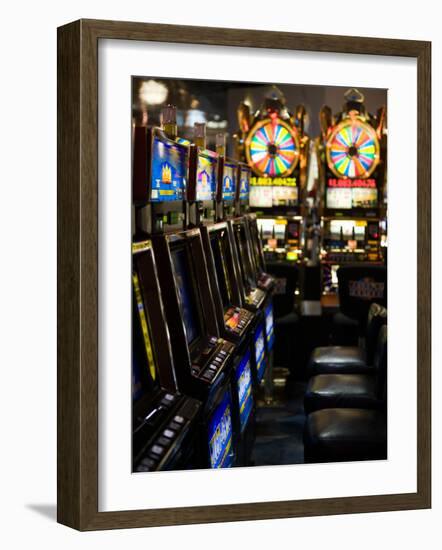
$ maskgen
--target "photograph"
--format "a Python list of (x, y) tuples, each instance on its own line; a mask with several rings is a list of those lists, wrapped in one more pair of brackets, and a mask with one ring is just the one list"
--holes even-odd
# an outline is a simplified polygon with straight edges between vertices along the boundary
[(388, 120), (387, 89), (317, 85), (183, 79), (133, 75), (131, 112), (132, 152), (132, 208), (132, 472), (138, 475), (159, 471), (295, 465), (318, 463), (387, 460), (387, 382)]

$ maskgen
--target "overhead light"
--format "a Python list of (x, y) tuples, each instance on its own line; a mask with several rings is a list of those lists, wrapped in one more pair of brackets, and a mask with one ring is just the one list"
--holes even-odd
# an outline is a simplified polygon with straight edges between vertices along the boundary
[(142, 83), (140, 87), (139, 94), (140, 99), (144, 102), (149, 105), (158, 105), (164, 103), (166, 99), (168, 94), (168, 90), (167, 86), (160, 82), (153, 80), (149, 80)]

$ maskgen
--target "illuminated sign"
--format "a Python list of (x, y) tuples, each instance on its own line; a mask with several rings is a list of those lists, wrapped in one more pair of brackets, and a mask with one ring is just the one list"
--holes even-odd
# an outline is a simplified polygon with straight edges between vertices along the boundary
[(233, 463), (232, 436), (233, 431), (232, 428), (231, 407), (230, 396), (227, 391), (222, 402), (217, 406), (212, 415), (209, 424), (209, 430), (208, 434), (209, 440), (209, 452), (211, 468), (218, 468), (231, 467)]
[(151, 186), (151, 200), (155, 202), (183, 200), (186, 186), (187, 168), (187, 161), (188, 151), (186, 147), (170, 142), (163, 141), (155, 137), (153, 142), (152, 151)]
[(203, 156), (204, 155), (198, 155), (198, 157), (196, 191), (196, 201), (205, 201), (214, 200), (216, 189), (216, 158)]
[(241, 169), (240, 171), (239, 194), (239, 199), (242, 200), (247, 200), (249, 197), (250, 174), (250, 173), (248, 169)]
[(369, 277), (368, 277), (355, 281), (349, 281), (349, 297), (360, 298), (366, 300), (379, 299), (383, 299), (384, 295), (384, 291), (385, 285), (383, 282), (378, 282)]
[(271, 351), (274, 341), (274, 328), (273, 309), (272, 302), (267, 307), (265, 311), (266, 334), (267, 346), (268, 351)]
[(297, 181), (295, 177), (289, 177), (285, 178), (277, 177), (273, 178), (269, 177), (255, 177), (255, 176), (250, 179), (250, 184), (253, 188), (253, 186), (279, 186), (292, 187), (296, 187)]
[(376, 180), (372, 178), (364, 179), (348, 179), (328, 178), (328, 187), (347, 188), (376, 188)]
[(247, 352), (241, 361), (236, 371), (236, 377), (238, 393), (239, 406), (241, 431), (245, 429), (248, 419), (253, 408), (253, 402), (252, 383), (250, 363), (250, 352)]
[(231, 201), (235, 199), (236, 189), (236, 165), (225, 162), (223, 169), (222, 195), (222, 199), (226, 201)]
[(262, 380), (266, 368), (265, 353), (265, 347), (264, 328), (262, 323), (258, 328), (255, 334), (254, 342), (255, 348), (255, 360), (256, 370), (258, 382)]

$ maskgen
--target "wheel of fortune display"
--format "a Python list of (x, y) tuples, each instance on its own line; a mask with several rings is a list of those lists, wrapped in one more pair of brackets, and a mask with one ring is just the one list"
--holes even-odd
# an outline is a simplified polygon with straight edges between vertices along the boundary
[(298, 162), (299, 158), (299, 141), (296, 131), (280, 118), (267, 118), (256, 123), (252, 128), (246, 140), (245, 146), (247, 162), (255, 173), (260, 176), (275, 177), (285, 177), (291, 174)]
[(372, 174), (379, 162), (379, 142), (374, 128), (359, 118), (349, 118), (339, 123), (333, 130), (327, 142), (326, 151), (328, 165), (333, 174), (339, 178), (367, 178)]

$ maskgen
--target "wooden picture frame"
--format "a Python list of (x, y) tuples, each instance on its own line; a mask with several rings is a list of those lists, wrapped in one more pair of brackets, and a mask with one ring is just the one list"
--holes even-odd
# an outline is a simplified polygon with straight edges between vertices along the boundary
[[(58, 28), (58, 522), (80, 530), (89, 530), (247, 520), (427, 508), (431, 507), (431, 451), (430, 447), (431, 383), (430, 375), (431, 331), (430, 187), (431, 153), (431, 46), (430, 42), (356, 37), (300, 34), (251, 30), (226, 29), (94, 20), (80, 20)], [(108, 512), (98, 512), (98, 218), (97, 161), (98, 139), (98, 43), (100, 39), (149, 41), (343, 53), (409, 57), (417, 59), (418, 93), (418, 193), (417, 198), (418, 230), (417, 257), (418, 281), (417, 358), (417, 492), (413, 493), (224, 505)]]

